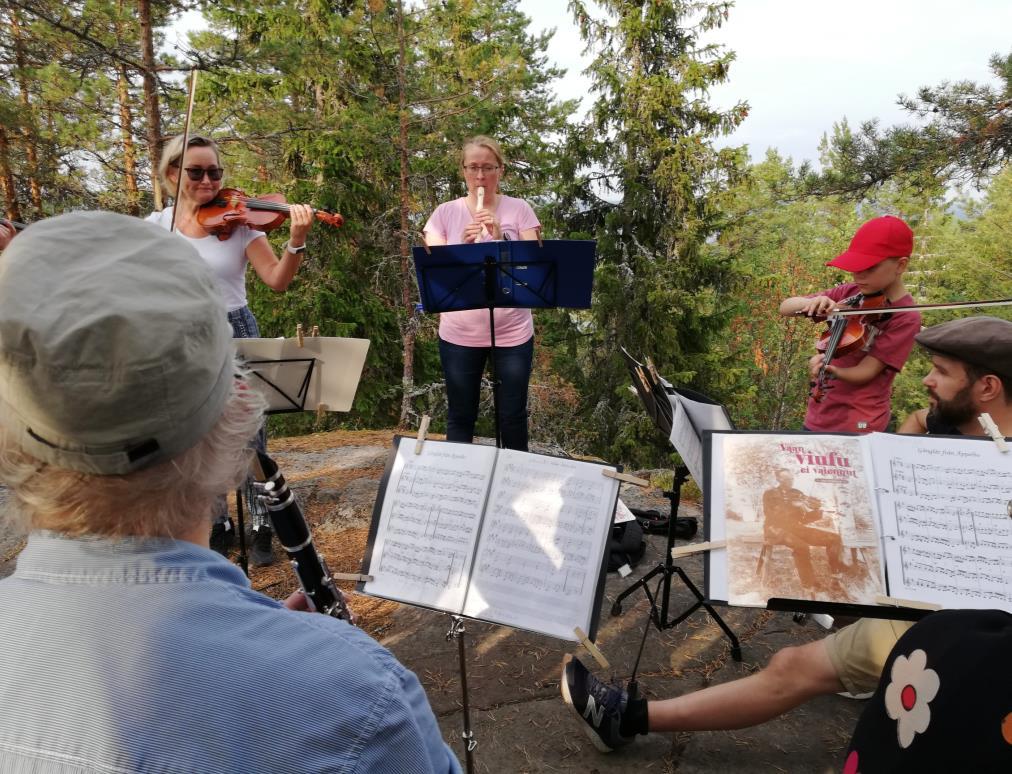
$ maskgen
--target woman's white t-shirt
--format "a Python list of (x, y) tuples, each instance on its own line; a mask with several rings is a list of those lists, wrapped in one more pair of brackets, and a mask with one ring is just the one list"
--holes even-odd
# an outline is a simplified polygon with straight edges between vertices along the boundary
[[(213, 235), (202, 238), (192, 238), (178, 231), (174, 232), (190, 243), (209, 266), (227, 309), (231, 312), (247, 305), (245, 277), (247, 263), (246, 247), (258, 238), (266, 238), (265, 233), (250, 228), (244, 224), (235, 228), (228, 240), (221, 241)], [(173, 208), (171, 206), (153, 213), (144, 220), (155, 223), (168, 230), (171, 225)]]

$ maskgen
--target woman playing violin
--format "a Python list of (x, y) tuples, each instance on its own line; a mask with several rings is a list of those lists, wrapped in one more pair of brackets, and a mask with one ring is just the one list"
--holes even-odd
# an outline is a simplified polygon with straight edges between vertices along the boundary
[[(167, 142), (159, 167), (159, 176), (167, 190), (175, 192), (181, 174), (174, 230), (189, 242), (209, 265), (225, 302), (235, 338), (256, 338), (260, 336), (256, 320), (247, 304), (245, 277), (247, 264), (251, 265), (262, 282), (275, 291), (284, 291), (291, 283), (300, 265), (308, 234), (314, 219), (312, 207), (294, 203), (287, 208), (290, 216), (289, 240), (279, 259), (263, 232), (244, 225), (236, 225), (224, 241), (206, 229), (198, 218), (201, 206), (213, 201), (222, 187), (223, 170), (217, 146), (210, 138), (190, 135), (183, 154), (183, 136), (178, 136)], [(251, 490), (247, 499), (255, 521), (252, 559), (255, 566), (272, 562), (270, 529), (263, 508), (259, 507)], [(231, 524), (226, 512), (216, 517), (212, 533), (212, 547), (225, 553), (232, 538)], [(147, 219), (167, 229), (173, 228), (173, 206), (152, 214)]]
[[(921, 316), (916, 311), (882, 315), (880, 320), (866, 322), (866, 331), (853, 349), (824, 365), (824, 355), (818, 353), (809, 360), (810, 376), (814, 379), (823, 371), (834, 380), (822, 396), (810, 398), (804, 426), (807, 430), (831, 432), (868, 432), (885, 430), (890, 423), (892, 384), (896, 374), (902, 369), (914, 345), (914, 336), (921, 328)], [(881, 296), (884, 304), (906, 306), (914, 303), (902, 280), (913, 248), (913, 232), (900, 218), (883, 216), (868, 221), (858, 229), (846, 251), (827, 264), (851, 272), (853, 280), (816, 295), (792, 297), (782, 301), (780, 315), (789, 316), (800, 314), (822, 318), (838, 308), (844, 299)]]

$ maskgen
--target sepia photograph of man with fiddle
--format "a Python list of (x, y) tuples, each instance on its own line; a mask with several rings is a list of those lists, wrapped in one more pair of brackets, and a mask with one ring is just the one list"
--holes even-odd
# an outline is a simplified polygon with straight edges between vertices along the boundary
[(803, 587), (803, 593), (831, 592), (830, 577), (818, 577), (812, 564), (811, 551), (812, 547), (825, 547), (829, 569), (835, 575), (849, 569), (843, 560), (843, 543), (838, 530), (815, 525), (823, 516), (823, 503), (819, 498), (806, 494), (794, 487), (794, 477), (789, 470), (781, 468), (774, 473), (778, 484), (764, 491), (762, 499), (764, 524), (763, 529), (765, 543), (772, 545), (785, 545), (791, 550), (798, 577)]
[[(819, 351), (808, 362), (812, 386), (804, 424), (805, 430), (831, 432), (862, 432), (884, 431), (890, 426), (892, 385), (913, 349), (914, 337), (921, 327), (921, 315), (915, 311), (875, 316), (875, 307), (912, 305), (914, 300), (905, 287), (903, 279), (913, 248), (913, 232), (902, 219), (886, 215), (869, 220), (856, 231), (848, 249), (827, 264), (851, 273), (854, 279), (816, 295), (789, 297), (781, 303), (780, 314), (784, 316), (807, 316), (817, 321), (827, 320), (829, 328), (817, 344)], [(832, 312), (843, 307), (869, 308), (869, 315), (832, 318)]]
[[(275, 196), (267, 200), (252, 200), (236, 189), (223, 189), (223, 169), (217, 144), (212, 139), (198, 135), (181, 135), (167, 141), (158, 170), (165, 190), (178, 192), (175, 204), (151, 215), (146, 219), (178, 234), (189, 242), (210, 268), (225, 305), (234, 338), (260, 338), (257, 322), (247, 303), (245, 278), (247, 265), (251, 265), (262, 282), (273, 290), (281, 292), (287, 289), (297, 273), (307, 246), (307, 236), (317, 215), (309, 205), (280, 203)], [(246, 499), (252, 525), (251, 561), (255, 566), (264, 566), (273, 562), (271, 523), (250, 482), (246, 488)], [(234, 528), (223, 499), (212, 524), (211, 547), (226, 555), (234, 539)], [(267, 231), (282, 224), (286, 218), (290, 220), (288, 241), (280, 257), (275, 254), (266, 237)], [(263, 429), (256, 440), (260, 452), (266, 451), (266, 433)]]

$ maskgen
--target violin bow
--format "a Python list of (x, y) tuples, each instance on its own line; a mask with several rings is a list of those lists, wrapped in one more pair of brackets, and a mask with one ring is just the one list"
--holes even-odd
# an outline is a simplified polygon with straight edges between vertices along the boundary
[(179, 200), (183, 178), (183, 165), (187, 148), (191, 118), (194, 107), (198, 72), (196, 68), (191, 68), (188, 102), (184, 125), (183, 140), (181, 151), (173, 209), (169, 232), (174, 232), (175, 224), (179, 206)]
[[(873, 313), (877, 315), (891, 314), (908, 311), (931, 310), (939, 310), (1012, 305), (1012, 298), (976, 301), (954, 302), (899, 306), (876, 307)], [(855, 309), (841, 309), (832, 311), (829, 316), (843, 317), (862, 314), (860, 307)], [(866, 310), (864, 314), (870, 314)]]

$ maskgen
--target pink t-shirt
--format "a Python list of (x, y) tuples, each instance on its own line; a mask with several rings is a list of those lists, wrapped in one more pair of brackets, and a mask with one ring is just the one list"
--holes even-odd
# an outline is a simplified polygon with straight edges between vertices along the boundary
[[(914, 345), (914, 337), (921, 329), (922, 319), (918, 312), (904, 312), (883, 316), (870, 327), (870, 340), (862, 348), (834, 358), (831, 364), (842, 367), (856, 366), (865, 356), (870, 355), (885, 363), (886, 367), (867, 383), (854, 385), (835, 378), (828, 381), (830, 386), (821, 402), (809, 400), (805, 424), (810, 430), (832, 432), (861, 432), (884, 431), (890, 420), (892, 383), (897, 373), (902, 369)], [(844, 283), (823, 293), (837, 302), (859, 293), (856, 283)], [(908, 294), (891, 304), (900, 307), (914, 304), (914, 299)]]
[[(439, 336), (445, 341), (462, 346), (486, 347), (491, 345), (487, 308), (455, 312), (445, 312), (440, 315)], [(461, 244), (464, 228), (473, 221), (464, 197), (439, 205), (426, 223), (423, 231), (440, 237), (447, 244)], [(496, 308), (494, 314), (496, 346), (515, 346), (525, 343), (533, 334), (533, 321), (530, 309), (510, 308)], [(519, 240), (522, 231), (540, 228), (540, 223), (532, 208), (522, 199), (499, 195), (497, 199), (496, 216), (504, 234), (511, 239)], [(491, 235), (486, 231), (478, 241), (492, 241)]]

